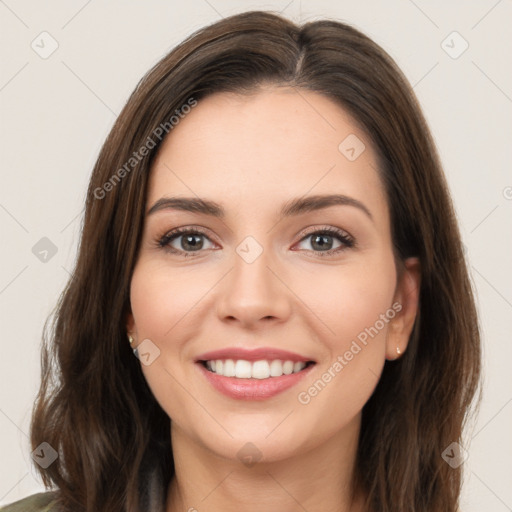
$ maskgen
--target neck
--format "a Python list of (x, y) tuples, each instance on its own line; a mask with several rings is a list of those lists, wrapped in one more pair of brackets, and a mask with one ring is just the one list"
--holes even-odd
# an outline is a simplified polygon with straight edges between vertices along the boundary
[(222, 457), (188, 436), (171, 422), (171, 434), (175, 471), (168, 488), (167, 512), (207, 510), (211, 512), (255, 512), (263, 510), (275, 510), (289, 512), (362, 512), (362, 495), (352, 500), (352, 483), (360, 425), (360, 414), (344, 429), (311, 450), (303, 453), (299, 449), (289, 458), (268, 462), (262, 461), (250, 466), (242, 464), (238, 459)]

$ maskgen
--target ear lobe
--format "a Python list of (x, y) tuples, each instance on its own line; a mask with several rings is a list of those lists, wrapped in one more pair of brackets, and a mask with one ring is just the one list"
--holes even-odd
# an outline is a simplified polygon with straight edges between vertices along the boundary
[(132, 337), (136, 338), (136, 327), (134, 318), (132, 313), (131, 312), (127, 314), (126, 321), (126, 331), (127, 335), (131, 335)]
[(402, 262), (397, 279), (397, 285), (394, 298), (394, 304), (400, 305), (400, 309), (396, 308), (398, 312), (396, 316), (390, 321), (386, 341), (386, 358), (391, 360), (395, 359), (406, 351), (407, 345), (418, 313), (419, 303), (419, 297), (421, 281), (421, 267), (419, 258), (415, 257), (411, 257)]

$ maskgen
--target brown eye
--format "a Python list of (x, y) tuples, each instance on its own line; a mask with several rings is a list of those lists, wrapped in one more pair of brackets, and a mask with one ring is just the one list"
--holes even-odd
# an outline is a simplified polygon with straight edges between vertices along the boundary
[(196, 251), (201, 249), (204, 244), (204, 240), (200, 238), (204, 235), (191, 233), (184, 235), (180, 235), (175, 238), (175, 240), (181, 239), (181, 245), (180, 249)]
[(159, 246), (173, 253), (182, 255), (186, 257), (195, 256), (193, 253), (200, 253), (202, 249), (205, 249), (205, 239), (211, 242), (205, 233), (196, 229), (184, 228), (179, 228), (168, 233), (161, 238), (158, 243)]
[(306, 248), (307, 251), (318, 253), (319, 256), (326, 254), (338, 253), (348, 248), (354, 247), (355, 243), (352, 237), (351, 237), (345, 232), (336, 228), (327, 227), (323, 229), (311, 232), (302, 238), (301, 243), (310, 239), (309, 246), (310, 244), (311, 249)]

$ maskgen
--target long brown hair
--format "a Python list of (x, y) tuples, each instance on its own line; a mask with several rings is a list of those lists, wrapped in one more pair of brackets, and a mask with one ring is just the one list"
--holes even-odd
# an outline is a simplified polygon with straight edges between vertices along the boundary
[(461, 486), (462, 466), (453, 468), (443, 460), (442, 453), (453, 441), (463, 445), (462, 433), (480, 384), (480, 334), (473, 295), (453, 207), (431, 135), (411, 87), (391, 57), (369, 38), (347, 24), (327, 19), (297, 25), (274, 13), (254, 11), (229, 17), (193, 33), (152, 68), (139, 83), (118, 118), (99, 155), (90, 180), (76, 266), (58, 304), (50, 328), (45, 327), (42, 361), (42, 381), (30, 426), (32, 447), (47, 441), (60, 455), (47, 469), (37, 467), (46, 486), (56, 485), (63, 512), (131, 512), (163, 510), (168, 484), (174, 472), (169, 419), (154, 398), (126, 339), (126, 318), (129, 311), (129, 287), (140, 244), (150, 168), (161, 142), (188, 108), (214, 92), (253, 93), (267, 83), (315, 91), (337, 102), (357, 120), (376, 148), (391, 215), (392, 235), (397, 257), (419, 256), (422, 272), (419, 311), (406, 353), (399, 360), (386, 362), (381, 379), (364, 409), (353, 484), (367, 496), (366, 509), (384, 512), (456, 512)]

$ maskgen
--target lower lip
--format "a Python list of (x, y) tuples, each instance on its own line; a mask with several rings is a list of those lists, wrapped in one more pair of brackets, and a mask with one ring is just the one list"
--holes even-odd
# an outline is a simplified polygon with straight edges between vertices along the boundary
[(261, 379), (228, 377), (222, 376), (210, 371), (201, 363), (196, 363), (204, 375), (213, 386), (218, 391), (231, 398), (243, 400), (264, 400), (272, 397), (294, 386), (310, 372), (315, 365), (314, 363), (299, 372), (288, 375), (283, 375), (279, 377), (270, 377), (266, 379)]

